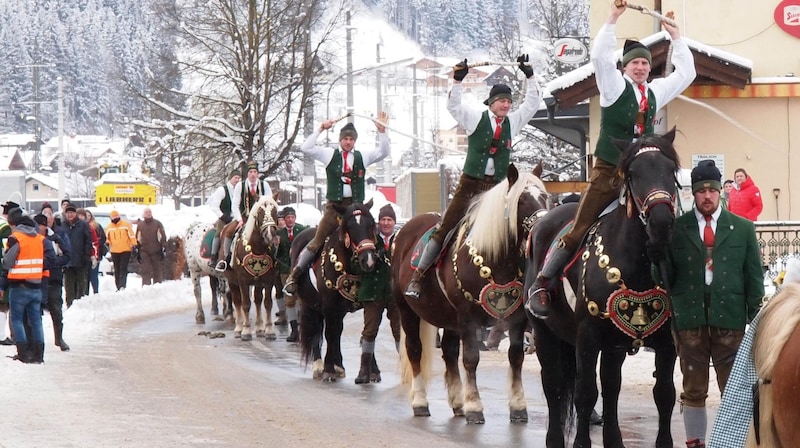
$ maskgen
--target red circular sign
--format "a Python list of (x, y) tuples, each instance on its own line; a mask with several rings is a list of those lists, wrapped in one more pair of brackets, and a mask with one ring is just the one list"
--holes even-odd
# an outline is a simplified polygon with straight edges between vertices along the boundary
[(778, 4), (774, 12), (774, 19), (778, 26), (787, 33), (795, 37), (800, 38), (800, 0), (784, 0)]

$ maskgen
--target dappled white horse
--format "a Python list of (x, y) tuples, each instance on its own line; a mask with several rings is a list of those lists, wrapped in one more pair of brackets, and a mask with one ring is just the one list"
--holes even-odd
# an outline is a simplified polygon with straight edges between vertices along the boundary
[(219, 316), (218, 298), (222, 296), (223, 308), (223, 315), (226, 320), (232, 319), (232, 312), (226, 295), (228, 288), (224, 275), (208, 265), (211, 253), (209, 231), (214, 228), (213, 223), (193, 222), (187, 231), (184, 240), (184, 251), (191, 278), (197, 306), (195, 318), (197, 324), (205, 324), (205, 316), (202, 305), (200, 278), (204, 276), (209, 276), (212, 294), (211, 315)]

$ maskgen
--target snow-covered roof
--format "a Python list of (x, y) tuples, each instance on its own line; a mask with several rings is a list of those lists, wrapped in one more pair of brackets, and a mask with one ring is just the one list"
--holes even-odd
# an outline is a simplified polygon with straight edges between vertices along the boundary
[[(575, 85), (581, 81), (586, 80), (594, 74), (594, 67), (590, 62), (571, 71), (549, 82), (545, 87), (545, 96), (551, 96), (553, 92), (566, 89)], [(717, 49), (686, 37), (681, 38), (686, 41), (689, 48), (699, 53), (705, 54), (710, 57), (727, 61), (751, 71), (754, 63), (748, 59), (723, 50)], [(652, 35), (645, 37), (639, 41), (645, 45), (650, 46), (656, 43), (666, 40), (671, 40), (670, 35), (665, 31), (661, 31)], [(614, 59), (621, 62), (622, 54), (622, 49), (620, 48), (614, 52)]]
[(36, 141), (36, 138), (34, 134), (2, 134), (0, 137), (0, 147), (23, 147), (27, 145)]
[(49, 187), (57, 190), (59, 189), (58, 182), (58, 176), (50, 175), (42, 173), (32, 173), (26, 176), (26, 181), (33, 180)]
[(159, 183), (153, 179), (140, 174), (130, 173), (107, 173), (94, 183), (95, 186), (101, 185), (105, 183), (145, 183), (153, 185), (158, 185)]

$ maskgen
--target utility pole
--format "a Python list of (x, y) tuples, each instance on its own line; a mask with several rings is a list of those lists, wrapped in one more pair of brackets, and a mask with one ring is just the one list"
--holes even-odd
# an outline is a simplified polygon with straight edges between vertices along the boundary
[(66, 155), (64, 149), (64, 117), (63, 94), (63, 78), (59, 76), (57, 79), (57, 99), (58, 121), (58, 198), (61, 200), (66, 197), (65, 159)]
[(352, 60), (352, 36), (351, 15), (351, 11), (347, 9), (346, 14), (346, 70), (347, 76), (346, 80), (347, 88), (347, 113), (351, 115), (348, 118), (348, 123), (354, 123), (354, 117), (352, 114), (354, 110), (353, 73)]
[(32, 74), (33, 89), (32, 94), (32, 101), (22, 102), (17, 104), (29, 105), (33, 107), (33, 116), (34, 136), (35, 140), (34, 145), (34, 156), (32, 160), (32, 166), (28, 168), (33, 172), (39, 172), (41, 169), (41, 158), (40, 154), (41, 148), (41, 136), (42, 126), (40, 108), (40, 104), (51, 104), (53, 101), (40, 101), (39, 96), (39, 84), (40, 68), (54, 67), (54, 64), (49, 64), (33, 63), (35, 64), (19, 65), (15, 67), (20, 68), (32, 68)]

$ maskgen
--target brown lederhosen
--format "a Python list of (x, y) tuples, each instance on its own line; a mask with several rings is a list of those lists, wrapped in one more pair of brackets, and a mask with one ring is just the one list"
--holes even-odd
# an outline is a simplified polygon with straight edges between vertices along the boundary
[(478, 179), (462, 174), (459, 180), (458, 186), (451, 202), (446, 210), (439, 229), (430, 237), (441, 244), (449, 231), (456, 227), (458, 223), (464, 216), (473, 198), (479, 194), (489, 190), (498, 183), (492, 176), (486, 176), (482, 179)]
[(619, 194), (621, 181), (617, 173), (617, 167), (601, 159), (596, 159), (589, 184), (583, 192), (580, 199), (574, 223), (569, 233), (563, 236), (561, 240), (569, 251), (574, 251), (598, 216)]

